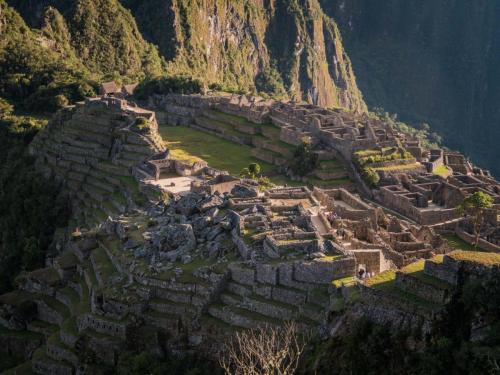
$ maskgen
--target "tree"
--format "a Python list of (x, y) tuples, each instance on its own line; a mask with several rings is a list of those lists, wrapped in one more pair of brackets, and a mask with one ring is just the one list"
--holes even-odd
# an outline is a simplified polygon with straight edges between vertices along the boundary
[(420, 126), (420, 129), (425, 132), (429, 132), (431, 128), (430, 129), (430, 125), (426, 123), (422, 123)]
[(440, 144), (442, 143), (442, 138), (438, 133), (434, 132), (433, 131), (430, 135), (430, 137), (431, 141), (432, 141), (439, 145)]
[(369, 186), (373, 188), (377, 187), (380, 181), (380, 177), (379, 175), (374, 169), (370, 168), (364, 168), (363, 171), (363, 175), (364, 179)]
[(306, 341), (306, 337), (299, 334), (297, 324), (293, 322), (288, 322), (282, 327), (276, 327), (266, 326), (256, 329), (236, 333), (235, 338), (230, 343), (226, 344), (226, 355), (221, 359), (220, 364), (227, 375), (291, 375), (295, 373), (298, 367), (299, 361), (305, 347)]
[(261, 169), (260, 165), (257, 163), (252, 163), (248, 165), (248, 170), (251, 175), (253, 179), (260, 173)]
[(300, 145), (296, 148), (294, 152), (293, 159), (290, 166), (292, 170), (296, 175), (303, 176), (311, 172), (317, 167), (318, 161), (318, 155), (313, 152), (311, 141), (305, 138)]
[(10, 103), (5, 100), (1, 98), (0, 99), (0, 119), (4, 117), (8, 116), (12, 114), (14, 110), (14, 108)]
[(474, 243), (474, 247), (477, 248), (480, 236), (481, 229), (484, 222), (484, 213), (486, 209), (492, 207), (493, 203), (493, 198), (489, 194), (479, 191), (477, 191), (465, 198), (459, 207), (459, 208), (466, 216), (469, 215), (472, 219), (474, 231), (475, 239)]

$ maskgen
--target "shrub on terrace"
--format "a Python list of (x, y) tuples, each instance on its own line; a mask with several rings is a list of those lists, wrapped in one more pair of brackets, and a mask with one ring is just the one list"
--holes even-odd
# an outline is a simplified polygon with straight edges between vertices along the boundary
[(282, 98), (286, 97), (286, 90), (282, 79), (280, 75), (276, 69), (268, 68), (258, 74), (255, 79), (255, 85), (257, 90), (264, 93), (268, 94), (272, 97), (277, 98)]
[(191, 77), (179, 76), (162, 76), (142, 81), (137, 87), (134, 93), (135, 97), (140, 100), (144, 100), (153, 95), (166, 95), (171, 93), (188, 94), (197, 94), (202, 92), (203, 84), (200, 80), (195, 79)]
[(135, 127), (136, 125), (139, 130), (145, 130), (149, 128), (150, 122), (144, 117), (137, 117), (135, 121)]
[(290, 167), (295, 174), (300, 176), (304, 176), (313, 171), (317, 167), (318, 163), (318, 155), (313, 152), (312, 145), (309, 140), (303, 140), (303, 142), (295, 149), (294, 153), (293, 158), (290, 164)]
[(371, 168), (364, 168), (363, 171), (362, 175), (365, 181), (370, 187), (375, 188), (377, 187), (380, 181), (380, 177), (378, 173), (374, 170)]

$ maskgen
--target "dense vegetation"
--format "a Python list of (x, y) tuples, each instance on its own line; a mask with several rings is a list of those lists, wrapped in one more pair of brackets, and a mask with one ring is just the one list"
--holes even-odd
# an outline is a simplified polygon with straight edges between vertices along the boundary
[(45, 180), (34, 168), (34, 160), (28, 155), (27, 146), (46, 121), (22, 116), (15, 116), (11, 114), (13, 107), (5, 101), (0, 98), (0, 143), (2, 147), (0, 154), (0, 218), (0, 294), (12, 288), (13, 281), (20, 270), (32, 270), (43, 266), (46, 254), (52, 241), (55, 228), (67, 225), (68, 209), (65, 199), (58, 194), (58, 186)]
[(82, 67), (78, 61), (70, 56), (65, 56), (44, 46), (48, 41), (41, 35), (30, 30), (20, 16), (5, 4), (4, 0), (0, 0), (0, 25), (4, 25), (0, 30), (0, 96), (10, 100), (26, 110), (41, 112), (48, 112), (53, 111), (67, 104), (71, 101), (81, 100), (85, 95), (93, 95), (96, 84), (91, 80), (88, 72)]
[(28, 2), (20, 0), (9, 0), (9, 4), (16, 8), (29, 23), (31, 27), (35, 27), (40, 30), (47, 39), (51, 41), (50, 47), (67, 56), (76, 56), (94, 76), (108, 80), (112, 79), (137, 80), (147, 77), (161, 74), (164, 70), (163, 62), (154, 46), (144, 40), (138, 29), (133, 16), (122, 6), (118, 0), (76, 0), (72, 1), (56, 0), (48, 0), (33, 2)]
[(202, 92), (203, 86), (201, 81), (190, 77), (180, 76), (162, 76), (143, 81), (139, 84), (134, 92), (134, 96), (140, 100), (145, 100), (153, 95), (166, 95), (172, 93), (187, 94), (198, 94)]
[(313, 148), (311, 143), (309, 140), (305, 140), (299, 145), (298, 145), (294, 151), (292, 161), (291, 159), (290, 167), (294, 174), (300, 176), (304, 176), (313, 171), (317, 167), (318, 163), (318, 155), (313, 152)]
[(159, 47), (160, 52), (167, 62), (167, 73), (175, 75), (189, 75), (202, 80), (208, 84), (216, 84), (225, 91), (234, 92), (240, 91), (269, 94), (279, 97), (286, 96), (297, 99), (305, 99), (309, 90), (315, 86), (319, 92), (320, 102), (328, 106), (337, 106), (359, 109), (366, 108), (356, 84), (350, 61), (343, 50), (340, 34), (333, 20), (325, 15), (316, 1), (293, 0), (281, 0), (270, 2), (216, 0), (197, 2), (182, 0), (122, 0), (123, 5), (131, 10), (145, 38)]
[[(154, 46), (144, 41), (136, 27), (133, 17), (116, 1), (77, 1), (71, 6), (63, 2), (54, 1), (46, 4), (58, 6), (65, 11), (64, 16), (55, 8), (45, 8), (39, 9), (42, 15), (38, 29), (31, 29), (15, 10), (7, 6), (5, 0), (0, 1), (0, 96), (16, 103), (17, 107), (29, 111), (49, 113), (69, 104), (95, 94), (97, 90), (97, 82), (114, 79), (118, 81), (136, 81), (147, 77), (159, 75), (164, 72), (164, 64)], [(13, 0), (14, 4), (27, 11), (32, 3), (19, 3)]]
[[(304, 373), (355, 374), (413, 374), (417, 375), (462, 374), (498, 374), (500, 360), (500, 292), (499, 273), (486, 280), (470, 280), (465, 283), (461, 292), (448, 307), (441, 320), (435, 322), (432, 334), (427, 337), (421, 337), (413, 332), (403, 332), (376, 325), (364, 319), (356, 321), (347, 334), (340, 338), (317, 344), (306, 357), (304, 363)], [(474, 335), (472, 327), (477, 324), (479, 319), (490, 327), (483, 335)]]

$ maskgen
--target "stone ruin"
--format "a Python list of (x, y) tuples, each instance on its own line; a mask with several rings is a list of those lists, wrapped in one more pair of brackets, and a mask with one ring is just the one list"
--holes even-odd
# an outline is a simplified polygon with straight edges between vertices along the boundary
[[(304, 135), (323, 142), (324, 152), (350, 158), (355, 149), (397, 147), (404, 143), (407, 150), (428, 169), (437, 168), (440, 160), (448, 166), (463, 164), (447, 153), (427, 152), (378, 121), (361, 116), (355, 119), (345, 113), (311, 106), (239, 97), (172, 96), (153, 99), (167, 109), (163, 114), (146, 111), (124, 100), (109, 97), (89, 100), (59, 112), (30, 147), (41, 171), (58, 179), (72, 197), (79, 222), (97, 224), (93, 229), (74, 232), (44, 269), (20, 275), (17, 290), (0, 297), (0, 324), (6, 331), (5, 348), (23, 347), (29, 369), (38, 374), (93, 373), (95, 364), (81, 361), (83, 352), (112, 367), (130, 340), (148, 352), (161, 354), (164, 347), (182, 351), (195, 349), (209, 356), (219, 356), (224, 344), (236, 331), (296, 320), (301, 330), (311, 330), (319, 335), (334, 334), (341, 315), (366, 316), (377, 322), (428, 333), (433, 317), (444, 309), (462, 278), (495, 273), (500, 259), (482, 265), (472, 253), (454, 252), (439, 233), (449, 233), (450, 228), (466, 239), (469, 224), (457, 217), (455, 206), (470, 192), (481, 190), (495, 196), (495, 207), (488, 212), (484, 246), (498, 245), (498, 183), (485, 173), (456, 172), (445, 180), (425, 172), (393, 177), (393, 184), (383, 185), (373, 197), (385, 207), (344, 188), (275, 187), (261, 192), (253, 181), (236, 178), (202, 163), (190, 165), (171, 158), (158, 133), (157, 116), (188, 125), (206, 106), (259, 123), (271, 120), (280, 126), (279, 141), (295, 144)], [(157, 182), (170, 175), (193, 178), (184, 191), (174, 194)], [(404, 215), (396, 215), (385, 206)], [(168, 199), (158, 199), (167, 192)]]
[(45, 131), (38, 133), (30, 147), (30, 153), (35, 156), (38, 169), (48, 177), (55, 177), (72, 197), (73, 207), (78, 225), (98, 224), (108, 217), (142, 205), (146, 200), (138, 182), (133, 176), (135, 170), (145, 161), (155, 159), (157, 155), (165, 152), (162, 139), (158, 132), (158, 126), (154, 112), (144, 110), (122, 99), (107, 97), (90, 99), (59, 111), (50, 121)]

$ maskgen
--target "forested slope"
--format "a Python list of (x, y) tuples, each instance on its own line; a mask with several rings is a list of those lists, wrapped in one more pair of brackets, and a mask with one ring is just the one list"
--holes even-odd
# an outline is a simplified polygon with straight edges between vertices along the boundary
[(416, 123), (427, 122), (444, 137), (445, 144), (466, 154), (475, 162), (500, 176), (500, 170), (498, 141), (500, 137), (500, 32), (500, 2), (493, 0), (468, 1), (460, 0), (428, 0), (415, 2), (402, 0), (377, 1), (367, 0), (333, 1), (321, 0), (324, 11), (338, 22), (344, 39), (347, 52), (352, 60), (358, 83), (369, 106), (381, 106), (408, 121)]

